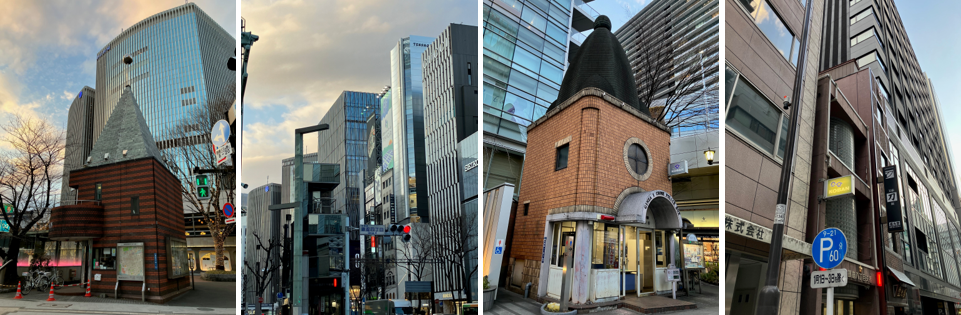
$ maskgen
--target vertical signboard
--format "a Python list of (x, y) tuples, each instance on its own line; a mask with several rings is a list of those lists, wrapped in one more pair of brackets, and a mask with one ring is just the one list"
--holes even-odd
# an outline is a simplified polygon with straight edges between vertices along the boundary
[(888, 232), (891, 233), (904, 231), (904, 227), (900, 203), (900, 195), (898, 182), (897, 169), (896, 165), (883, 167), (882, 171), (884, 179), (884, 186), (886, 205)]

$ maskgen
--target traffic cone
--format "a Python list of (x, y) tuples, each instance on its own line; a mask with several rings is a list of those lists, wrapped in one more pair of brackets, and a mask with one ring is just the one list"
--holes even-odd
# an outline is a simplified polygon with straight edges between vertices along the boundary
[(90, 282), (88, 278), (88, 283), (87, 285), (85, 297), (89, 297), (93, 296), (91, 295)]
[(49, 295), (47, 301), (56, 301), (54, 297), (54, 286), (51, 282), (51, 285)]
[(21, 293), (21, 284), (18, 280), (18, 283), (16, 295), (14, 298), (15, 299), (22, 299), (23, 297)]

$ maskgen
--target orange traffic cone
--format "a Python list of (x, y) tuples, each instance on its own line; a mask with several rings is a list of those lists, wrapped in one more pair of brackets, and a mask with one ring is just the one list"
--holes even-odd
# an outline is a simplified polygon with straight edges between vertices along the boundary
[(51, 285), (49, 295), (47, 301), (56, 301), (54, 297), (54, 286), (51, 282)]
[(87, 285), (85, 297), (91, 297), (90, 281), (88, 279), (88, 283)]
[(15, 299), (22, 299), (23, 297), (21, 293), (21, 285), (19, 281), (18, 282), (18, 283), (16, 295), (14, 298)]

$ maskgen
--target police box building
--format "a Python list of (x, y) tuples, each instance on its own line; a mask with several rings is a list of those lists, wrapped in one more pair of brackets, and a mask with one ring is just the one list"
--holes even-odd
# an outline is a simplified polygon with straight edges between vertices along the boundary
[(571, 275), (570, 302), (573, 306), (620, 300), (626, 296), (670, 293), (673, 288), (666, 271), (678, 266), (677, 236), (682, 234), (682, 219), (672, 196), (672, 186), (667, 173), (670, 156), (670, 131), (666, 125), (651, 118), (650, 108), (639, 103), (632, 71), (624, 50), (611, 32), (610, 20), (604, 15), (596, 19), (593, 32), (579, 49), (563, 79), (559, 95), (544, 116), (530, 125), (526, 159), (520, 191), (510, 256), (515, 261), (511, 278), (512, 283), (531, 283), (539, 299), (556, 300), (560, 298), (566, 244), (572, 245), (573, 265), (568, 267)]

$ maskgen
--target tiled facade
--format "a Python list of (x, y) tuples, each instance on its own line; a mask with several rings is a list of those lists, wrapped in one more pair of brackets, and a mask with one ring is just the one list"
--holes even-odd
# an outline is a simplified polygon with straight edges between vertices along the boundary
[[(798, 41), (788, 45), (788, 52), (797, 49), (801, 37), (805, 8), (802, 2), (794, 0), (769, 0), (753, 1), (759, 6), (752, 9), (744, 6), (741, 1), (726, 0), (725, 70), (726, 92), (723, 102), (728, 111), (725, 126), (725, 149), (722, 156), (725, 166), (726, 202), (724, 206), (726, 213), (768, 228), (773, 227), (778, 185), (784, 154), (783, 150), (786, 137), (789, 112), (780, 105), (785, 96), (792, 95), (797, 61), (793, 54), (784, 55), (757, 23), (772, 21), (756, 22), (753, 16), (759, 12), (776, 17)], [(806, 241), (807, 206), (813, 143), (813, 128), (815, 108), (816, 84), (820, 45), (823, 2), (812, 0), (813, 4), (804, 82), (801, 102), (791, 102), (802, 108), (797, 137), (793, 182), (785, 223), (785, 235)], [(731, 127), (733, 108), (732, 89), (750, 88), (757, 90), (764, 99), (757, 104), (769, 106), (764, 109), (777, 115), (780, 123), (776, 128), (778, 143), (768, 149), (757, 144)], [(803, 264), (801, 260), (789, 259), (781, 262), (778, 288), (781, 292), (779, 315), (799, 314), (801, 306), (800, 294)], [(732, 261), (732, 256), (751, 255), (766, 266), (769, 244), (728, 233), (725, 243), (728, 264)], [(732, 309), (732, 301), (748, 293), (734, 292), (738, 276), (737, 269), (729, 265), (726, 274), (721, 276), (728, 284), (724, 297), (726, 315), (753, 312), (753, 308), (740, 310)], [(756, 295), (752, 293), (750, 299), (755, 300)]]

